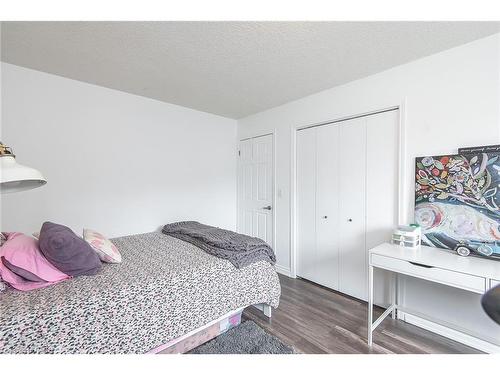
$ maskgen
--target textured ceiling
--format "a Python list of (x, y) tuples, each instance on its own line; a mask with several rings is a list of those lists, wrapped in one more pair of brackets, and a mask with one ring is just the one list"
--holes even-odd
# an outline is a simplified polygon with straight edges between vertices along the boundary
[(482, 22), (2, 22), (2, 61), (54, 74), (232, 118), (240, 118), (334, 86), (354, 80), (415, 59), (495, 33), (500, 30), (499, 23)]

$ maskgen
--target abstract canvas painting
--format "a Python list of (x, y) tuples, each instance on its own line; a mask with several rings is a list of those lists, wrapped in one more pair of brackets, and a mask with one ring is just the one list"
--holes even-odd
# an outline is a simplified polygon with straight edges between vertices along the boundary
[(474, 152), (460, 150), (461, 154), (438, 156), (416, 157), (415, 217), (416, 223), (422, 227), (422, 244), (447, 249), (456, 249), (458, 245), (464, 245), (471, 250), (471, 254), (500, 258), (500, 212), (499, 208), (500, 200), (500, 151)]

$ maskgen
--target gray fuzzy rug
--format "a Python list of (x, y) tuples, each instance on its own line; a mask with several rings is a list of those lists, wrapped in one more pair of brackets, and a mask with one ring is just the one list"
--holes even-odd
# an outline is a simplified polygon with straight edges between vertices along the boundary
[(294, 354), (294, 349), (284, 344), (276, 337), (266, 332), (253, 321), (248, 320), (206, 343), (192, 350), (187, 354)]

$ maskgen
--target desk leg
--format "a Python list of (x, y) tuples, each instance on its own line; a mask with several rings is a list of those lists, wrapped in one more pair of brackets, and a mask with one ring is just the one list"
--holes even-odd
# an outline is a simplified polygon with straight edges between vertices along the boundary
[[(398, 288), (398, 274), (394, 272), (393, 271), (392, 290), (392, 302), (393, 306), (397, 306), (398, 302), (397, 300)], [(396, 319), (396, 309), (395, 307), (392, 311), (392, 316), (391, 314), (392, 319)]]
[(373, 311), (373, 266), (369, 265), (368, 280), (368, 334), (368, 345), (371, 346), (372, 344), (372, 333)]

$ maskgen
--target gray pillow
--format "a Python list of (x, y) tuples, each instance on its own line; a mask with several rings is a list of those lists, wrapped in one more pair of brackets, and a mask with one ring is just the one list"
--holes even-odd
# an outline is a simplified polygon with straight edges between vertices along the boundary
[(95, 275), (102, 267), (100, 259), (96, 253), (88, 243), (78, 236), (68, 227), (50, 222), (45, 222), (42, 226), (39, 239), (39, 248), (48, 261), (54, 266), (64, 273), (71, 276), (90, 275)]

